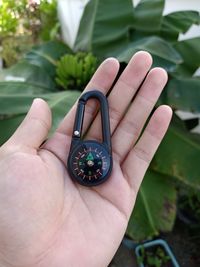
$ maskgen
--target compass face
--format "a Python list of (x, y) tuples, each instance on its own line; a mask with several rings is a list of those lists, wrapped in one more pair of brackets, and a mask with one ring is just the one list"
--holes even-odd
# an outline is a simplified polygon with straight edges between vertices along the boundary
[(81, 145), (76, 148), (72, 154), (68, 163), (73, 177), (74, 178), (80, 183), (84, 185), (92, 185), (90, 186), (96, 185), (101, 183), (108, 178), (108, 173), (109, 175), (111, 165), (111, 161), (110, 156), (105, 148), (99, 143), (94, 142), (90, 142), (86, 141), (88, 142), (83, 142)]

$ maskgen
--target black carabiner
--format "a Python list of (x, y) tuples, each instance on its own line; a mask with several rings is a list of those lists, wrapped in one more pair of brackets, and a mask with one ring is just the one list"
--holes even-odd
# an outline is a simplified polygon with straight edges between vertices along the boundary
[[(111, 173), (112, 169), (112, 156), (111, 139), (110, 132), (109, 111), (107, 99), (100, 91), (94, 90), (93, 91), (89, 91), (82, 95), (79, 99), (75, 119), (70, 150), (68, 158), (68, 171), (72, 179), (81, 184), (87, 186), (93, 186), (98, 185), (106, 181), (109, 177)], [(85, 106), (87, 101), (92, 98), (97, 99), (100, 103), (100, 107), (102, 123), (102, 143), (98, 142), (94, 140), (82, 140), (81, 137), (82, 132), (82, 128), (84, 117)]]

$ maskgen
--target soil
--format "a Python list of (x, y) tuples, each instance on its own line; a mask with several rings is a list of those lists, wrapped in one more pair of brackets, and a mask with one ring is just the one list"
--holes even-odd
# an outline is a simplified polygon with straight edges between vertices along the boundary
[[(178, 219), (177, 219), (175, 224), (174, 229), (171, 233), (161, 234), (159, 238), (161, 238), (167, 241), (175, 256), (180, 266), (181, 267), (200, 267), (200, 255), (199, 251), (200, 245), (200, 226), (194, 228), (185, 224)], [(134, 249), (128, 249), (125, 245), (121, 244), (115, 256), (109, 266), (110, 267), (124, 267), (122, 266), (131, 267), (138, 267), (138, 266), (135, 254)]]

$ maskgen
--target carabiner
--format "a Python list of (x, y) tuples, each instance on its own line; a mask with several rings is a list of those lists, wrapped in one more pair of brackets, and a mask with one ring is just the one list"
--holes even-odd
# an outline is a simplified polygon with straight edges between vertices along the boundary
[[(93, 186), (98, 185), (106, 181), (109, 177), (111, 173), (112, 169), (112, 156), (111, 139), (110, 132), (109, 111), (107, 99), (100, 91), (94, 90), (93, 91), (89, 91), (82, 95), (79, 99), (75, 119), (70, 150), (68, 158), (68, 171), (72, 179), (81, 184), (87, 186)], [(102, 143), (95, 140), (81, 140), (82, 128), (84, 117), (85, 106), (87, 101), (92, 98), (97, 99), (100, 103), (100, 107), (102, 123)]]

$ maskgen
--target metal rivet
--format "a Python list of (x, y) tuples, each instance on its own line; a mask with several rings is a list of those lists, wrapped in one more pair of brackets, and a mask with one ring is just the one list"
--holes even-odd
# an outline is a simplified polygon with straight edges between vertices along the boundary
[(79, 131), (74, 131), (74, 135), (77, 136), (81, 135), (80, 134)]

